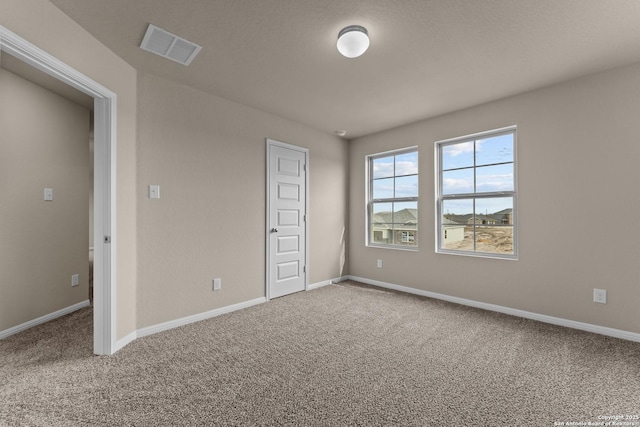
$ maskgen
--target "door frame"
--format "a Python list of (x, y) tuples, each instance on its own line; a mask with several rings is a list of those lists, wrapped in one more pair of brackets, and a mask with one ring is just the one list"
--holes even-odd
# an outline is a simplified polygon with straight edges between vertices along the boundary
[(304, 255), (305, 259), (304, 266), (305, 264), (304, 290), (307, 291), (309, 283), (309, 262), (308, 258), (309, 250), (309, 222), (310, 218), (309, 213), (309, 149), (267, 138), (266, 141), (266, 193), (265, 238), (266, 257), (265, 282), (265, 296), (267, 301), (271, 300), (270, 291), (271, 257), (270, 252), (270, 226), (271, 222), (270, 213), (270, 208), (271, 192), (270, 188), (271, 176), (271, 167), (270, 155), (271, 147), (276, 146), (302, 152), (305, 157), (305, 166), (304, 170), (305, 180), (305, 219), (304, 224), (305, 242)]
[(0, 50), (5, 52), (72, 87), (94, 98), (94, 285), (94, 320), (93, 343), (94, 353), (98, 355), (111, 355), (117, 350), (116, 322), (117, 307), (116, 297), (116, 137), (117, 98), (116, 94), (70, 66), (0, 25)]

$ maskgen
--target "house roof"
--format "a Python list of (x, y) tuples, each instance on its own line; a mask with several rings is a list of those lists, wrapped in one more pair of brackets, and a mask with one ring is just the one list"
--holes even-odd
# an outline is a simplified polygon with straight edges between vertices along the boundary
[(389, 211), (385, 212), (380, 212), (373, 215), (373, 223), (385, 224), (389, 224), (393, 223), (396, 224), (413, 225), (417, 224), (417, 209), (404, 209), (393, 213)]
[[(142, 73), (153, 74), (175, 82), (329, 132), (348, 130), (347, 138), (357, 137), (528, 91), (585, 75), (640, 61), (640, 2), (635, 0), (547, 0), (526, 1), (502, 0), (443, 0), (421, 1), (373, 0), (188, 0), (49, 0), (115, 53)], [(188, 68), (138, 48), (149, 23), (203, 46), (202, 50)], [(336, 50), (337, 34), (343, 28), (355, 24), (368, 28), (371, 44), (365, 55), (355, 59), (344, 58)]]

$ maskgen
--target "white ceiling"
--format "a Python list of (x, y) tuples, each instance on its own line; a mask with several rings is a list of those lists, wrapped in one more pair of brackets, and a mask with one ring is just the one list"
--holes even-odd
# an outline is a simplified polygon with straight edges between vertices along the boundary
[[(640, 0), (50, 0), (113, 51), (141, 72), (154, 74), (231, 100), (294, 120), (328, 132), (345, 129), (352, 138), (475, 105), (617, 66), (640, 62)], [(188, 68), (138, 48), (149, 22), (202, 46), (202, 50)], [(339, 30), (353, 23), (368, 28), (371, 41), (370, 49), (361, 58), (347, 59), (338, 54), (335, 44)]]

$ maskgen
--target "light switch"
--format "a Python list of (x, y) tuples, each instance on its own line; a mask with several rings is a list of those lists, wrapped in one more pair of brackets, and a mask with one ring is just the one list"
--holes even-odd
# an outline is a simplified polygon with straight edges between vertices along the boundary
[(45, 188), (44, 191), (44, 200), (47, 201), (53, 201), (53, 189), (49, 188)]
[(149, 185), (149, 198), (152, 199), (159, 199), (160, 197), (160, 189), (159, 185)]

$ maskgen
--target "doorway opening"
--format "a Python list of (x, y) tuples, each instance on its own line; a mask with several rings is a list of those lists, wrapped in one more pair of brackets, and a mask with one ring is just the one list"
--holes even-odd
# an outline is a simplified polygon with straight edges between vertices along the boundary
[(93, 236), (94, 240), (93, 267), (93, 313), (94, 320), (93, 343), (94, 353), (98, 355), (108, 355), (116, 352), (116, 308), (115, 291), (116, 217), (115, 213), (116, 203), (116, 127), (115, 123), (116, 111), (116, 94), (34, 45), (0, 25), (0, 54), (5, 53), (73, 88), (93, 98), (94, 147), (93, 160), (94, 168), (93, 191)]

